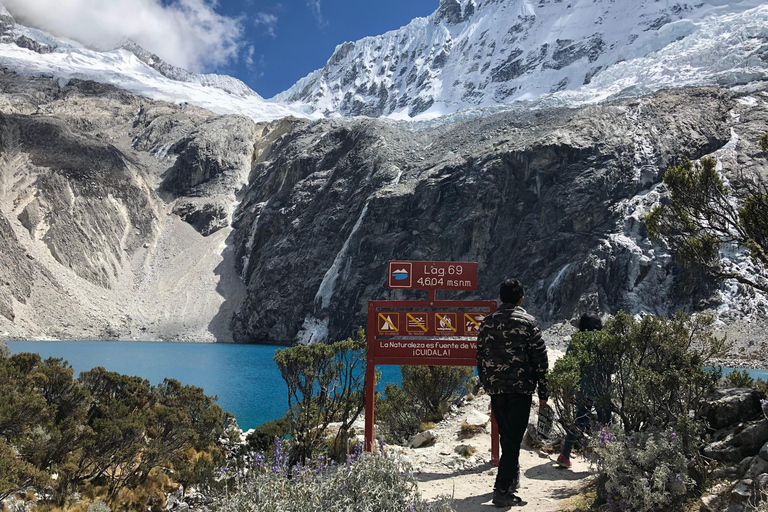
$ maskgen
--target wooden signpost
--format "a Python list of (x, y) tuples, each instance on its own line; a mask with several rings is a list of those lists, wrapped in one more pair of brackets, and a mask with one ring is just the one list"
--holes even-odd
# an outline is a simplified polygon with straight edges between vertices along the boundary
[[(476, 366), (477, 336), (481, 322), (489, 314), (496, 310), (496, 301), (436, 300), (436, 290), (477, 291), (477, 262), (468, 262), (390, 261), (388, 265), (388, 284), (390, 289), (428, 290), (428, 300), (369, 301), (367, 319), (367, 339), (368, 349), (366, 369), (365, 440), (365, 451), (373, 451), (374, 406), (374, 378), (376, 365)], [(497, 465), (499, 458), (499, 437), (495, 419), (492, 418), (492, 464)]]

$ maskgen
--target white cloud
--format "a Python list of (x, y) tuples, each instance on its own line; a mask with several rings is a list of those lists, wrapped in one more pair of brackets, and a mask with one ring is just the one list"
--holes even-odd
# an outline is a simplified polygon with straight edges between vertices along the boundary
[(317, 20), (318, 24), (322, 27), (328, 24), (327, 20), (323, 17), (321, 7), (321, 0), (308, 0), (307, 5), (310, 9)]
[(254, 24), (257, 26), (263, 25), (266, 34), (274, 38), (276, 37), (275, 29), (278, 19), (275, 15), (263, 12), (260, 12), (255, 15)]
[(57, 36), (69, 38), (98, 49), (111, 49), (121, 44), (128, 38), (172, 64), (193, 71), (210, 70), (236, 59), (241, 43), (242, 19), (220, 15), (214, 10), (217, 5), (216, 0), (173, 0), (167, 5), (163, 5), (160, 0), (3, 0), (4, 4), (18, 22), (52, 33)]

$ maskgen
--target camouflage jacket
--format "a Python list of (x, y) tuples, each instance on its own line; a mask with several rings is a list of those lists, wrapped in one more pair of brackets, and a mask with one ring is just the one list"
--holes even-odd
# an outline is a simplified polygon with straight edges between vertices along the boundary
[(522, 308), (509, 304), (503, 304), (497, 311), (485, 318), (480, 327), (477, 346), (477, 365), (480, 382), (488, 394), (533, 394), (538, 385), (538, 395), (541, 400), (547, 400), (546, 373), (548, 369), (548, 361), (546, 347), (541, 337), (541, 331), (536, 320)]

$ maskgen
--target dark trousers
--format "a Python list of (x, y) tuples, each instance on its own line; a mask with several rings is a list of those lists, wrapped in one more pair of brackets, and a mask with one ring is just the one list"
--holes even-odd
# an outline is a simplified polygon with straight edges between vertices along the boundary
[[(590, 428), (590, 414), (594, 405), (594, 401), (588, 397), (576, 395), (576, 426), (567, 429), (567, 435), (561, 453), (564, 457), (569, 457), (573, 447), (578, 439), (586, 433)], [(596, 408), (597, 418), (600, 425), (607, 425), (610, 421), (610, 413), (599, 407)]]
[(499, 429), (501, 448), (501, 456), (494, 488), (501, 491), (515, 491), (519, 485), (519, 455), (521, 443), (528, 424), (532, 399), (530, 395), (493, 394), (491, 398), (491, 407)]

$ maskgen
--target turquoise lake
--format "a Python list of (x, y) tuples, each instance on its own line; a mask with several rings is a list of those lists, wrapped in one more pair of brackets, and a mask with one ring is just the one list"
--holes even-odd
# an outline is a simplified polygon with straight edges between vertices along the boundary
[[(123, 374), (141, 376), (156, 385), (166, 377), (203, 388), (207, 395), (217, 395), (220, 406), (234, 414), (241, 429), (247, 430), (263, 423), (283, 416), (287, 409), (287, 388), (272, 358), (280, 346), (199, 343), (143, 342), (89, 342), (23, 341), (8, 343), (13, 353), (26, 352), (39, 353), (43, 359), (50, 357), (63, 358), (69, 362), (78, 376), (80, 372), (99, 366)], [(400, 382), (400, 372), (398, 366), (381, 366), (382, 378), (379, 384), (381, 392), (386, 382)], [(752, 376), (768, 380), (768, 370), (748, 370)], [(725, 374), (731, 369), (724, 369)]]
[[(26, 352), (39, 353), (42, 358), (55, 357), (67, 360), (73, 368), (76, 376), (81, 372), (100, 366), (110, 371), (143, 377), (153, 384), (161, 383), (164, 378), (173, 378), (183, 383), (203, 388), (206, 394), (218, 396), (218, 404), (235, 415), (241, 429), (246, 430), (283, 416), (287, 410), (287, 389), (273, 358), (275, 351), (282, 347), (273, 346), (202, 343), (143, 342), (83, 342), (22, 341), (7, 343), (13, 353)], [(385, 366), (376, 368), (382, 371), (381, 390), (386, 382), (400, 382), (400, 367)]]

